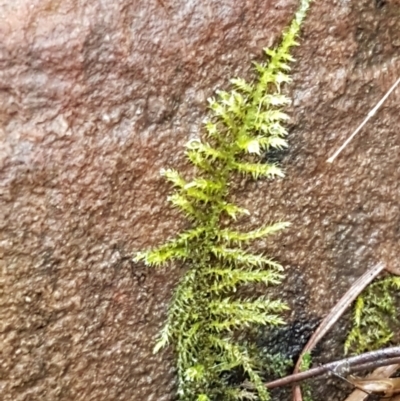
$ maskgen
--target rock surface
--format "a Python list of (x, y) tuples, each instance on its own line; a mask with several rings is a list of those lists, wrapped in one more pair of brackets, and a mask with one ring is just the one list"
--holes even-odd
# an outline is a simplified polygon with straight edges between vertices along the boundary
[[(294, 0), (260, 1), (205, 0), (201, 2), (169, 0), (129, 1), (125, 0), (0, 0), (0, 345), (0, 398), (4, 401), (128, 401), (175, 400), (173, 359), (169, 351), (152, 356), (153, 338), (162, 325), (170, 296), (179, 276), (177, 269), (153, 270), (132, 263), (132, 252), (159, 244), (185, 224), (164, 202), (169, 189), (158, 174), (161, 166), (185, 167), (182, 144), (199, 133), (206, 110), (205, 99), (235, 76), (251, 77), (251, 60), (260, 60), (262, 47), (272, 45), (291, 18), (297, 5)], [(400, 89), (394, 92), (381, 109), (332, 166), (325, 162), (394, 82), (400, 69), (400, 7), (397, 1), (341, 0), (314, 3), (305, 25), (293, 73), (290, 140), (291, 146), (282, 161), (288, 175), (284, 181), (246, 183), (236, 192), (240, 202), (254, 213), (245, 226), (259, 225), (262, 221), (288, 220), (293, 223), (290, 229), (268, 242), (267, 250), (287, 267), (288, 279), (284, 287), (293, 309), (288, 321), (302, 316), (316, 318), (324, 315), (357, 276), (377, 260), (394, 265), (399, 252), (400, 138), (398, 134)]]

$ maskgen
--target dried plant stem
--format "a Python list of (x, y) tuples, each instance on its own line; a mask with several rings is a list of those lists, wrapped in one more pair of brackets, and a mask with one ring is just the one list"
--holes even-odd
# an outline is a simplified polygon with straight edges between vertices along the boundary
[(400, 367), (400, 357), (392, 357), (394, 358), (389, 358), (382, 361), (375, 361), (355, 366), (352, 372), (367, 371), (372, 369), (376, 369), (367, 377), (378, 377), (380, 378), (389, 377), (395, 373)]
[(386, 93), (383, 97), (372, 110), (368, 113), (366, 118), (364, 120), (350, 136), (343, 144), (327, 161), (328, 163), (332, 163), (335, 159), (342, 151), (355, 136), (363, 127), (368, 121), (376, 112), (397, 86), (400, 82), (400, 77)]
[(370, 352), (333, 362), (302, 372), (290, 375), (265, 384), (266, 388), (270, 389), (287, 385), (329, 373), (344, 365), (348, 365), (348, 369), (349, 373), (367, 369), (372, 369), (381, 366), (399, 364), (400, 360), (400, 346), (396, 347), (392, 347)]
[[(387, 378), (393, 375), (399, 368), (400, 358), (394, 358), (386, 360), (394, 363), (387, 366), (378, 367), (369, 375), (365, 378), (377, 378), (381, 379), (383, 378)], [(363, 391), (359, 389), (355, 389), (344, 401), (364, 401), (369, 395)], [(365, 366), (359, 366), (363, 368), (362, 370), (368, 370), (374, 367), (368, 366), (364, 369)], [(396, 360), (399, 359), (399, 361)]]
[[(361, 276), (351, 287), (339, 301), (336, 305), (323, 320), (302, 351), (294, 369), (294, 374), (298, 373), (300, 369), (302, 359), (305, 354), (311, 351), (322, 338), (327, 333), (343, 314), (344, 312), (349, 306), (366, 287), (381, 273), (386, 266), (382, 263), (378, 263)], [(293, 392), (293, 401), (302, 401), (301, 391), (299, 386), (295, 386)]]

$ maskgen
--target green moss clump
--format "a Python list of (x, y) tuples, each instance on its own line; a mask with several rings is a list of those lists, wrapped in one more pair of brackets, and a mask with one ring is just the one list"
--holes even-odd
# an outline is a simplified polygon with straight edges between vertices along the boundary
[[(302, 358), (300, 368), (300, 372), (306, 371), (310, 369), (312, 364), (312, 357), (309, 351), (302, 356)], [(306, 382), (305, 383), (303, 382), (301, 386), (303, 399), (305, 401), (313, 401), (312, 392), (312, 390), (310, 384)]]
[[(229, 223), (250, 212), (229, 201), (229, 185), (232, 174), (238, 173), (251, 176), (255, 179), (262, 177), (268, 178), (283, 177), (283, 171), (273, 163), (262, 163), (257, 160), (261, 154), (271, 149), (280, 149), (287, 146), (285, 138), (287, 131), (282, 124), (289, 118), (281, 109), (291, 101), (281, 93), (281, 85), (290, 82), (289, 63), (294, 60), (290, 54), (290, 49), (297, 44), (296, 39), (311, 0), (301, 0), (300, 5), (290, 26), (284, 32), (281, 44), (273, 49), (264, 49), (269, 63), (255, 64), (258, 79), (251, 83), (239, 78), (232, 80), (233, 88), (230, 92), (218, 91), (216, 99), (208, 99), (213, 118), (205, 123), (205, 134), (203, 139), (191, 140), (186, 146), (186, 155), (196, 169), (196, 177), (189, 182), (173, 169), (163, 170), (162, 174), (174, 185), (176, 191), (167, 199), (191, 221), (191, 228), (157, 249), (138, 253), (134, 259), (152, 266), (159, 266), (172, 261), (183, 261), (187, 269), (176, 290), (168, 311), (168, 318), (155, 347), (156, 352), (169, 343), (173, 344), (177, 357), (178, 393), (180, 400), (193, 401), (258, 399), (266, 401), (269, 397), (258, 370), (260, 360), (249, 351), (249, 345), (238, 340), (237, 331), (261, 325), (275, 326), (283, 323), (280, 313), (287, 308), (284, 302), (263, 296), (256, 298), (246, 298), (236, 295), (240, 286), (261, 282), (267, 286), (279, 284), (283, 278), (281, 265), (266, 256), (250, 252), (246, 247), (250, 242), (274, 233), (287, 227), (288, 223), (281, 222), (265, 226), (250, 232), (243, 232), (230, 229)], [(251, 389), (232, 384), (230, 378), (233, 371), (240, 372), (252, 383)]]
[(375, 282), (368, 286), (364, 292), (357, 298), (353, 312), (353, 325), (345, 343), (345, 353), (349, 352), (357, 354), (381, 348), (390, 342), (394, 334), (391, 328), (392, 325), (398, 323), (398, 312), (394, 295), (394, 291), (400, 290), (400, 277), (391, 276)]

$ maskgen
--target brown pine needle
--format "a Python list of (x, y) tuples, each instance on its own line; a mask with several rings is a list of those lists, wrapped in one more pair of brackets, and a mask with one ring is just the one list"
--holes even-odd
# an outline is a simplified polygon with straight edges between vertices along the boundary
[(364, 120), (350, 136), (343, 144), (327, 161), (328, 163), (332, 163), (335, 159), (342, 151), (354, 137), (363, 127), (368, 121), (376, 112), (397, 86), (400, 82), (400, 78), (399, 78), (386, 93), (373, 109), (367, 114), (367, 116)]

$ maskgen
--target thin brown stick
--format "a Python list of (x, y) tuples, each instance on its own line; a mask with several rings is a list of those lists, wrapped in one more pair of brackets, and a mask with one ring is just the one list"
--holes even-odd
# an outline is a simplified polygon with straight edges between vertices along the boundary
[(309, 370), (284, 377), (265, 384), (266, 388), (270, 389), (291, 384), (315, 377), (324, 375), (346, 364), (348, 368), (349, 373), (367, 369), (372, 369), (381, 366), (385, 366), (400, 363), (400, 346), (396, 347), (392, 347), (366, 353), (356, 356), (329, 363)]
[(373, 369), (377, 370), (373, 372), (367, 377), (377, 377), (381, 378), (390, 377), (394, 373), (400, 368), (400, 357), (389, 358), (384, 360), (380, 360), (358, 365), (351, 369), (351, 373), (363, 371), (368, 371)]
[[(332, 327), (343, 314), (348, 307), (367, 286), (382, 272), (385, 267), (384, 263), (378, 263), (361, 276), (351, 287), (339, 301), (336, 305), (323, 320), (306, 345), (299, 357), (294, 369), (294, 374), (299, 373), (302, 359), (305, 354), (310, 352), (322, 338)], [(295, 386), (293, 390), (293, 401), (303, 401), (302, 398), (300, 386)]]

